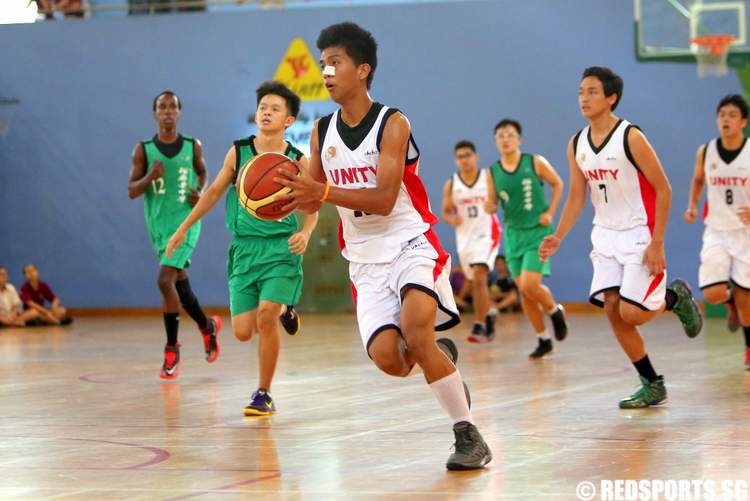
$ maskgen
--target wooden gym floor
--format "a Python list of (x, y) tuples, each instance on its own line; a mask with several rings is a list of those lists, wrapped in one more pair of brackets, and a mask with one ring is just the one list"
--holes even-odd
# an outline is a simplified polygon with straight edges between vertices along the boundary
[(644, 329), (651, 359), (666, 377), (670, 399), (666, 405), (643, 411), (619, 411), (616, 402), (636, 388), (637, 376), (609, 332), (603, 315), (570, 315), (571, 334), (547, 361), (532, 363), (526, 357), (536, 343), (526, 322), (518, 315), (502, 316), (494, 344), (479, 346), (465, 342), (471, 319), (451, 332), (460, 349), (459, 366), (473, 393), (475, 419), (494, 453), (494, 460), (484, 472), (449, 473), (443, 468), (453, 440), (451, 428), (421, 376), (398, 380), (379, 373), (363, 352), (352, 316), (303, 315), (303, 331), (296, 339), (285, 336), (273, 394), (279, 411), (273, 418), (246, 418), (241, 413), (256, 385), (256, 341), (244, 345), (232, 337), (226, 318), (220, 359), (211, 366), (204, 361), (200, 339), (188, 317), (182, 316), (182, 366), (179, 381), (163, 382), (158, 377), (164, 336), (160, 317), (81, 318), (70, 328), (5, 329), (0, 331), (0, 499), (130, 500), (351, 499), (507, 499), (511, 500), (574, 499), (578, 482), (605, 479), (747, 479), (750, 471), (750, 374), (742, 368), (742, 335), (727, 333), (722, 320), (712, 318), (699, 338), (687, 340), (674, 318), (666, 315)]

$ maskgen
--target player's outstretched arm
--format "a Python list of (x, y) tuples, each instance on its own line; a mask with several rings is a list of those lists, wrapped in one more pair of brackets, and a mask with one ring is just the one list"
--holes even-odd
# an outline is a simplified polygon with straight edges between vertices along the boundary
[(132, 154), (132, 162), (128, 186), (128, 195), (131, 200), (142, 195), (148, 188), (151, 182), (158, 178), (162, 177), (164, 170), (163, 164), (155, 160), (153, 169), (146, 175), (147, 168), (145, 152), (141, 143), (137, 143)]
[(450, 179), (444, 184), (443, 193), (442, 216), (447, 225), (456, 226), (461, 225), (461, 218), (455, 211), (452, 198), (452, 182)]
[(585, 203), (585, 197), (586, 181), (581, 170), (576, 162), (572, 137), (568, 144), (567, 153), (569, 165), (570, 179), (570, 183), (568, 191), (568, 196), (562, 210), (560, 221), (554, 234), (545, 237), (539, 249), (539, 256), (543, 260), (557, 252), (562, 241), (575, 224), (580, 215), (583, 210)]
[(685, 223), (692, 224), (697, 220), (697, 206), (702, 195), (705, 184), (705, 172), (703, 162), (703, 160), (705, 145), (703, 145), (697, 149), (694, 173), (691, 182), (687, 209), (684, 214)]
[(188, 230), (199, 220), (214, 207), (224, 194), (234, 178), (234, 172), (236, 160), (235, 148), (231, 147), (225, 157), (224, 163), (222, 168), (214, 181), (200, 198), (188, 216), (177, 229), (170, 239), (167, 246), (166, 251), (167, 256), (171, 257), (172, 253), (183, 243)]
[(549, 226), (552, 222), (558, 206), (562, 197), (564, 186), (564, 182), (546, 159), (540, 155), (534, 155), (534, 164), (536, 172), (539, 178), (550, 185), (551, 189), (551, 197), (548, 210), (540, 216), (540, 224), (544, 226)]
[[(375, 188), (356, 190), (350, 190), (327, 186), (325, 182), (315, 179), (309, 171), (304, 170), (296, 176), (282, 169), (278, 171), (279, 176), (274, 178), (274, 181), (293, 189), (289, 194), (278, 197), (277, 199), (290, 201), (284, 208), (295, 208), (323, 200), (335, 205), (372, 214), (387, 215), (391, 212), (397, 199), (403, 176), (410, 132), (409, 122), (401, 113), (394, 113), (388, 120), (385, 126), (380, 149), (380, 159), (377, 171)], [(314, 141), (318, 133), (313, 133)], [(316, 156), (320, 155), (319, 149)]]
[(651, 241), (644, 253), (644, 263), (648, 268), (651, 274), (655, 276), (663, 272), (666, 267), (666, 261), (664, 249), (664, 238), (672, 196), (672, 189), (655, 152), (643, 133), (634, 127), (629, 130), (627, 139), (629, 148), (636, 164), (655, 192), (655, 217)]

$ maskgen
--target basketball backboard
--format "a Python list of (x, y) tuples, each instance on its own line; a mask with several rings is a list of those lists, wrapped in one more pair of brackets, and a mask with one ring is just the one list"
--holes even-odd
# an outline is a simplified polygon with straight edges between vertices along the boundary
[(729, 48), (728, 61), (729, 66), (736, 67), (745, 66), (750, 60), (750, 47), (748, 43), (748, 4), (748, 0), (735, 1), (717, 0), (634, 0), (636, 54), (639, 61), (686, 62), (695, 62), (698, 46), (690, 41), (696, 36), (711, 35), (733, 35), (734, 39)]

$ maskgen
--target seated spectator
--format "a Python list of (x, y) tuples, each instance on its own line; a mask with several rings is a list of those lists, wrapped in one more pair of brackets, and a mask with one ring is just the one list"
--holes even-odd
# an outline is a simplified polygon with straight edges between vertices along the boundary
[(493, 304), (496, 309), (502, 312), (515, 311), (521, 311), (521, 307), (520, 294), (516, 285), (509, 273), (504, 255), (498, 255), (495, 261), (495, 268), (491, 282), (491, 292)]
[[(26, 310), (34, 310), (39, 313), (39, 317), (34, 321), (40, 324), (65, 325), (72, 323), (72, 318), (68, 317), (66, 309), (62, 307), (59, 300), (48, 285), (44, 282), (39, 280), (39, 274), (35, 264), (28, 264), (24, 266), (23, 271), (27, 281), (21, 288), (21, 299)], [(50, 307), (46, 307), (49, 301)]]
[(39, 317), (39, 313), (34, 310), (28, 310), (21, 312), (22, 303), (14, 286), (7, 281), (8, 277), (7, 270), (4, 266), (0, 266), (0, 327), (5, 326), (9, 326), (22, 327), (26, 325), (26, 322)]

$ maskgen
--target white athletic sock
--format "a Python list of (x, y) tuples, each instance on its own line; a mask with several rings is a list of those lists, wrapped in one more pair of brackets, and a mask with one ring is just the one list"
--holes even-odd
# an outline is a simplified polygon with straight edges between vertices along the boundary
[(468, 406), (461, 376), (457, 368), (454, 372), (430, 384), (429, 385), (442, 408), (445, 410), (454, 424), (464, 421), (469, 422), (473, 424), (473, 419)]
[(491, 307), (488, 311), (488, 315), (491, 317), (496, 317), (499, 313), (497, 308), (495, 307)]
[(558, 309), (560, 306), (559, 304), (555, 304), (552, 309), (547, 311), (547, 314), (550, 315), (554, 314)]
[(545, 329), (544, 331), (536, 333), (537, 337), (544, 340), (550, 340), (551, 338), (549, 332)]

